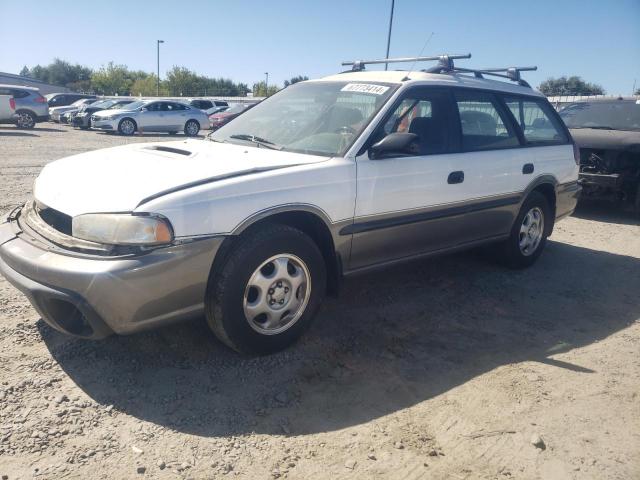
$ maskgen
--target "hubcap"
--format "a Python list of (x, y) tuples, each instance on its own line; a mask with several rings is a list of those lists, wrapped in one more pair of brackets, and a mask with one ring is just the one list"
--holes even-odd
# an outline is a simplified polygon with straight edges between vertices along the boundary
[(526, 256), (532, 255), (538, 247), (544, 235), (544, 216), (542, 210), (537, 207), (533, 207), (524, 217), (520, 228), (519, 239), (519, 247), (522, 254)]
[(197, 133), (198, 129), (197, 125), (193, 122), (189, 122), (187, 125), (187, 131), (190, 135), (194, 135)]
[(135, 128), (133, 122), (129, 120), (125, 120), (122, 124), (122, 129), (123, 133), (128, 134), (129, 134), (133, 133)]
[(268, 259), (257, 268), (250, 278), (245, 289), (243, 301), (244, 314), (251, 327), (259, 333), (269, 335), (278, 334), (292, 327), (303, 314), (310, 297), (311, 287), (311, 277), (305, 263), (297, 256), (290, 254), (279, 254)]
[(18, 119), (18, 125), (23, 128), (29, 128), (33, 126), (35, 122), (31, 115), (30, 115), (26, 113), (20, 113)]

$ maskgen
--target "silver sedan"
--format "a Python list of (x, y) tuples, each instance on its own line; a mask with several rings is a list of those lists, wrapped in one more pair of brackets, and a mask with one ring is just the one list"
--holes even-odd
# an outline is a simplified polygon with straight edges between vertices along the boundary
[(181, 131), (188, 136), (196, 136), (201, 129), (209, 129), (209, 120), (207, 114), (203, 111), (178, 101), (162, 100), (144, 100), (131, 103), (118, 110), (106, 110), (95, 113), (91, 118), (92, 128), (105, 131), (118, 132), (123, 135), (132, 135), (136, 132), (167, 132), (173, 135)]

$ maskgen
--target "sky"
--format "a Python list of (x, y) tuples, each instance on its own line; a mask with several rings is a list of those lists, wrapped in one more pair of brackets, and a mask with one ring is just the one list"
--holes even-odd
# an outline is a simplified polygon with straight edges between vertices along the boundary
[[(263, 1), (241, 0), (186, 2), (156, 0), (85, 2), (62, 0), (31, 0), (27, 3), (8, 0), (0, 0), (0, 71), (18, 73), (24, 65), (48, 64), (54, 57), (96, 68), (113, 61), (135, 70), (156, 71), (156, 40), (161, 38), (160, 65), (161, 76), (174, 65), (183, 66), (207, 76), (222, 77), (249, 84), (265, 79), (265, 72), (269, 72), (269, 83), (282, 84), (285, 79), (301, 74), (316, 78), (343, 70), (340, 64), (343, 60), (384, 58), (391, 0), (275, 0)], [(472, 52), (472, 59), (459, 61), (459, 65), (478, 68), (538, 65), (538, 71), (522, 75), (534, 86), (549, 77), (577, 75), (588, 81), (602, 85), (609, 94), (632, 94), (634, 79), (640, 89), (640, 0), (533, 0), (529, 1), (475, 0), (396, 0), (390, 56), (417, 56), (428, 37), (434, 32), (422, 55)]]

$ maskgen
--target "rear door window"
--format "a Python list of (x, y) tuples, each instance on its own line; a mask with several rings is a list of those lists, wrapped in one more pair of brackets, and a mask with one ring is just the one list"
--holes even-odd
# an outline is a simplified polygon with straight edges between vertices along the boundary
[(566, 135), (555, 115), (549, 110), (551, 107), (543, 101), (521, 97), (514, 97), (506, 96), (504, 99), (506, 104), (513, 114), (523, 133), (526, 144), (531, 145), (563, 144), (568, 142)]
[(517, 135), (509, 120), (507, 113), (503, 111), (494, 94), (477, 91), (453, 91), (459, 115), (461, 131), (462, 147), (464, 151), (476, 151), (516, 147), (520, 145)]

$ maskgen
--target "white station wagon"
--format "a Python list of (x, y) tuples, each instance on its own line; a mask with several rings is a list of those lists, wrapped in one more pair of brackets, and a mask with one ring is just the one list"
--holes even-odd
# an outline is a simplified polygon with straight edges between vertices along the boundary
[[(269, 353), (288, 346), (308, 328), (327, 291), (335, 291), (341, 277), (396, 263), (492, 243), (512, 267), (527, 267), (538, 259), (557, 220), (573, 212), (579, 194), (578, 159), (569, 132), (545, 98), (520, 79), (520, 69), (477, 71), (455, 68), (451, 56), (440, 56), (438, 65), (426, 71), (364, 71), (365, 62), (355, 62), (352, 71), (289, 86), (202, 140), (128, 145), (71, 156), (46, 165), (34, 184), (34, 198), (11, 212), (0, 226), (0, 271), (27, 296), (44, 320), (56, 329), (79, 337), (100, 338), (112, 333), (125, 334), (204, 314), (214, 333), (228, 346), (244, 353)], [(487, 80), (485, 75), (498, 75), (515, 81)]]

